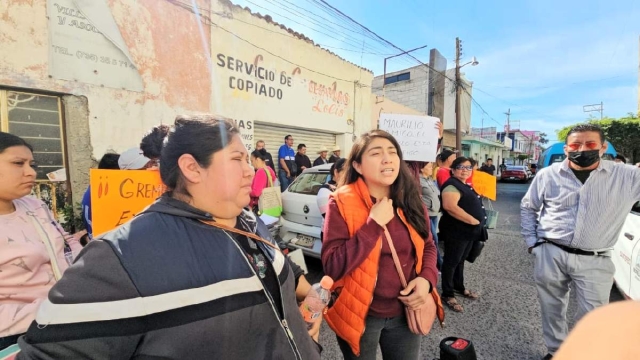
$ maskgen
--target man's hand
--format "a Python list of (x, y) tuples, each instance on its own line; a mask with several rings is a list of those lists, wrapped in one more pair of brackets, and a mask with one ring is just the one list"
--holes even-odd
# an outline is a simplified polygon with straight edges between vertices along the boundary
[(287, 169), (286, 173), (286, 177), (289, 178), (291, 177), (291, 175), (289, 171)]
[(419, 276), (409, 282), (406, 288), (399, 293), (403, 296), (398, 296), (398, 299), (411, 309), (416, 310), (423, 306), (430, 299), (434, 300), (429, 292), (431, 285), (428, 280), (427, 280)]
[(533, 246), (531, 247), (528, 248), (528, 253), (531, 254), (534, 247)]

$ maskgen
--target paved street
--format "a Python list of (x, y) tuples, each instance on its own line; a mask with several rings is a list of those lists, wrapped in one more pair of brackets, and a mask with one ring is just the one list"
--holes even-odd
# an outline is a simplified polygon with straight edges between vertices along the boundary
[[(465, 265), (467, 288), (479, 291), (482, 298), (474, 302), (459, 299), (465, 308), (465, 312), (461, 314), (446, 309), (446, 317), (444, 330), (438, 326), (422, 341), (422, 358), (430, 360), (439, 357), (438, 345), (441, 339), (448, 336), (457, 336), (471, 340), (474, 344), (479, 360), (516, 360), (540, 359), (546, 353), (542, 337), (538, 300), (532, 277), (533, 259), (526, 251), (520, 232), (519, 202), (529, 186), (524, 184), (498, 184), (498, 201), (493, 205), (500, 213), (498, 228), (490, 231), (490, 238), (480, 258), (474, 263)], [(342, 359), (335, 338), (335, 334), (323, 323), (320, 340), (324, 348), (323, 359)], [(307, 260), (313, 281), (319, 276), (321, 266), (319, 261)], [(620, 295), (613, 290), (611, 300), (620, 300)], [(571, 317), (574, 311), (571, 306), (569, 312)]]

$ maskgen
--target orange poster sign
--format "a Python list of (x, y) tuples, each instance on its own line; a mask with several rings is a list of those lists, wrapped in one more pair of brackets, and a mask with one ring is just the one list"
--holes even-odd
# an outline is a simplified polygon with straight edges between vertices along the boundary
[(496, 202), (496, 177), (481, 171), (477, 170), (473, 172), (473, 188), (477, 193), (490, 199)]
[(165, 192), (166, 188), (162, 183), (159, 171), (151, 170), (107, 170), (91, 169), (90, 174), (92, 220), (93, 234), (98, 235), (111, 230), (127, 222)]

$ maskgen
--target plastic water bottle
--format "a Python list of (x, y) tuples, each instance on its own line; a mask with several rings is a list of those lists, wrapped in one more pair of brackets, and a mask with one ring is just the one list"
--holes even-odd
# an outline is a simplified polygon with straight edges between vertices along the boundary
[(331, 298), (331, 292), (330, 290), (334, 282), (332, 278), (328, 276), (324, 276), (319, 283), (313, 285), (300, 307), (301, 313), (307, 325), (308, 329), (311, 329), (319, 319), (325, 308), (328, 305)]

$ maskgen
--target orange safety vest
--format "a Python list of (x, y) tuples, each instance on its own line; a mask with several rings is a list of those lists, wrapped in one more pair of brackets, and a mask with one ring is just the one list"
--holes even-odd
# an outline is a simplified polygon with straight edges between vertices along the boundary
[[(373, 296), (378, 274), (380, 257), (382, 246), (382, 236), (377, 241), (376, 246), (362, 263), (351, 273), (347, 274), (334, 285), (334, 290), (341, 287), (338, 299), (325, 315), (326, 322), (337, 335), (349, 344), (354, 354), (360, 356), (360, 340), (365, 330), (365, 321)], [(365, 224), (369, 216), (370, 210), (373, 205), (368, 189), (363, 180), (360, 179), (354, 183), (340, 187), (332, 195), (342, 216), (346, 223), (351, 237)], [(409, 231), (411, 239), (417, 253), (416, 266), (416, 273), (419, 274), (422, 268), (422, 257), (425, 240), (408, 223), (401, 209), (398, 209), (398, 215)], [(435, 287), (433, 292), (438, 308), (438, 316), (442, 323), (444, 316), (444, 311)]]

